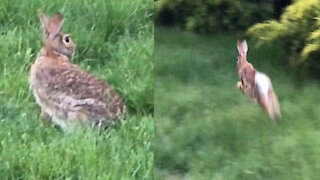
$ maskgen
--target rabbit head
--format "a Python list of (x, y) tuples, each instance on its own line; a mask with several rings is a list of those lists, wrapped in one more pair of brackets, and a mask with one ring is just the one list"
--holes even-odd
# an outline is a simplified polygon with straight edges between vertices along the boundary
[(47, 54), (56, 55), (64, 55), (71, 59), (71, 58), (75, 51), (76, 46), (74, 42), (72, 40), (69, 34), (65, 34), (61, 32), (61, 30), (63, 22), (63, 15), (59, 13), (55, 14), (54, 16), (50, 18), (45, 15), (44, 13), (40, 12), (39, 15), (43, 30), (43, 33), (44, 47), (47, 53)]
[(237, 45), (238, 53), (237, 64), (239, 68), (243, 62), (247, 61), (246, 59), (248, 48), (246, 40), (245, 40), (241, 42), (239, 41), (237, 41)]

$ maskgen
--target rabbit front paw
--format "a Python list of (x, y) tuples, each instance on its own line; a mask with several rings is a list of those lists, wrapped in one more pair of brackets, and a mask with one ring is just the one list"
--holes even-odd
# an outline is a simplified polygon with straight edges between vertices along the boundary
[(241, 82), (239, 81), (238, 80), (237, 87), (240, 91), (241, 90), (243, 89), (243, 86)]

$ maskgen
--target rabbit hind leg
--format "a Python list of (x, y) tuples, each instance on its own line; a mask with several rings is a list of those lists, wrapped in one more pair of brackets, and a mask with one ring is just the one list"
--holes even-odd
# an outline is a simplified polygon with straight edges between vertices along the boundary
[(43, 126), (51, 124), (52, 120), (52, 117), (43, 109), (45, 108), (41, 108), (41, 111), (39, 119), (41, 127), (42, 126)]
[(271, 106), (270, 108), (267, 101), (267, 97), (265, 95), (261, 95), (259, 98), (259, 103), (262, 107), (268, 114), (271, 120), (274, 120), (275, 116), (274, 118), (274, 113), (272, 111)]

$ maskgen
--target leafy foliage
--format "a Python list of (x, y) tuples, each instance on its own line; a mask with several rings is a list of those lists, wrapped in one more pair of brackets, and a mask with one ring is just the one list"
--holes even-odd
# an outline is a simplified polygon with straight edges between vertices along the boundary
[(178, 24), (187, 30), (199, 32), (211, 33), (220, 30), (242, 30), (257, 22), (267, 19), (271, 17), (271, 6), (263, 0), (254, 1), (250, 0), (241, 1), (235, 0), (202, 0), (198, 1), (190, 0), (162, 0), (157, 2), (156, 3), (156, 22), (169, 25), (172, 24)]
[(294, 67), (306, 69), (307, 68), (313, 75), (318, 76), (320, 75), (320, 60), (319, 62), (320, 54), (320, 47), (319, 49), (320, 41), (320, 4), (318, 0), (311, 0), (305, 1), (301, 0), (297, 0), (296, 2), (286, 8), (279, 21), (273, 20), (258, 24), (255, 25), (248, 30), (248, 35), (252, 35), (258, 39), (258, 45), (276, 43), (274, 42), (279, 42), (284, 50), (286, 54), (286, 59), (288, 63)]

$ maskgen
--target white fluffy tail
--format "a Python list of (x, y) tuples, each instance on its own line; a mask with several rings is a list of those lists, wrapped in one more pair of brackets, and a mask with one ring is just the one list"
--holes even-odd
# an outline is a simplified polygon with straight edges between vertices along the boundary
[(273, 90), (270, 78), (266, 75), (262, 73), (258, 72), (256, 72), (255, 77), (255, 83), (257, 90), (258, 94), (258, 98), (257, 98), (260, 105), (268, 112), (269, 116), (272, 120), (277, 119), (277, 120), (281, 120), (281, 114), (279, 105), (276, 94), (275, 93)]

